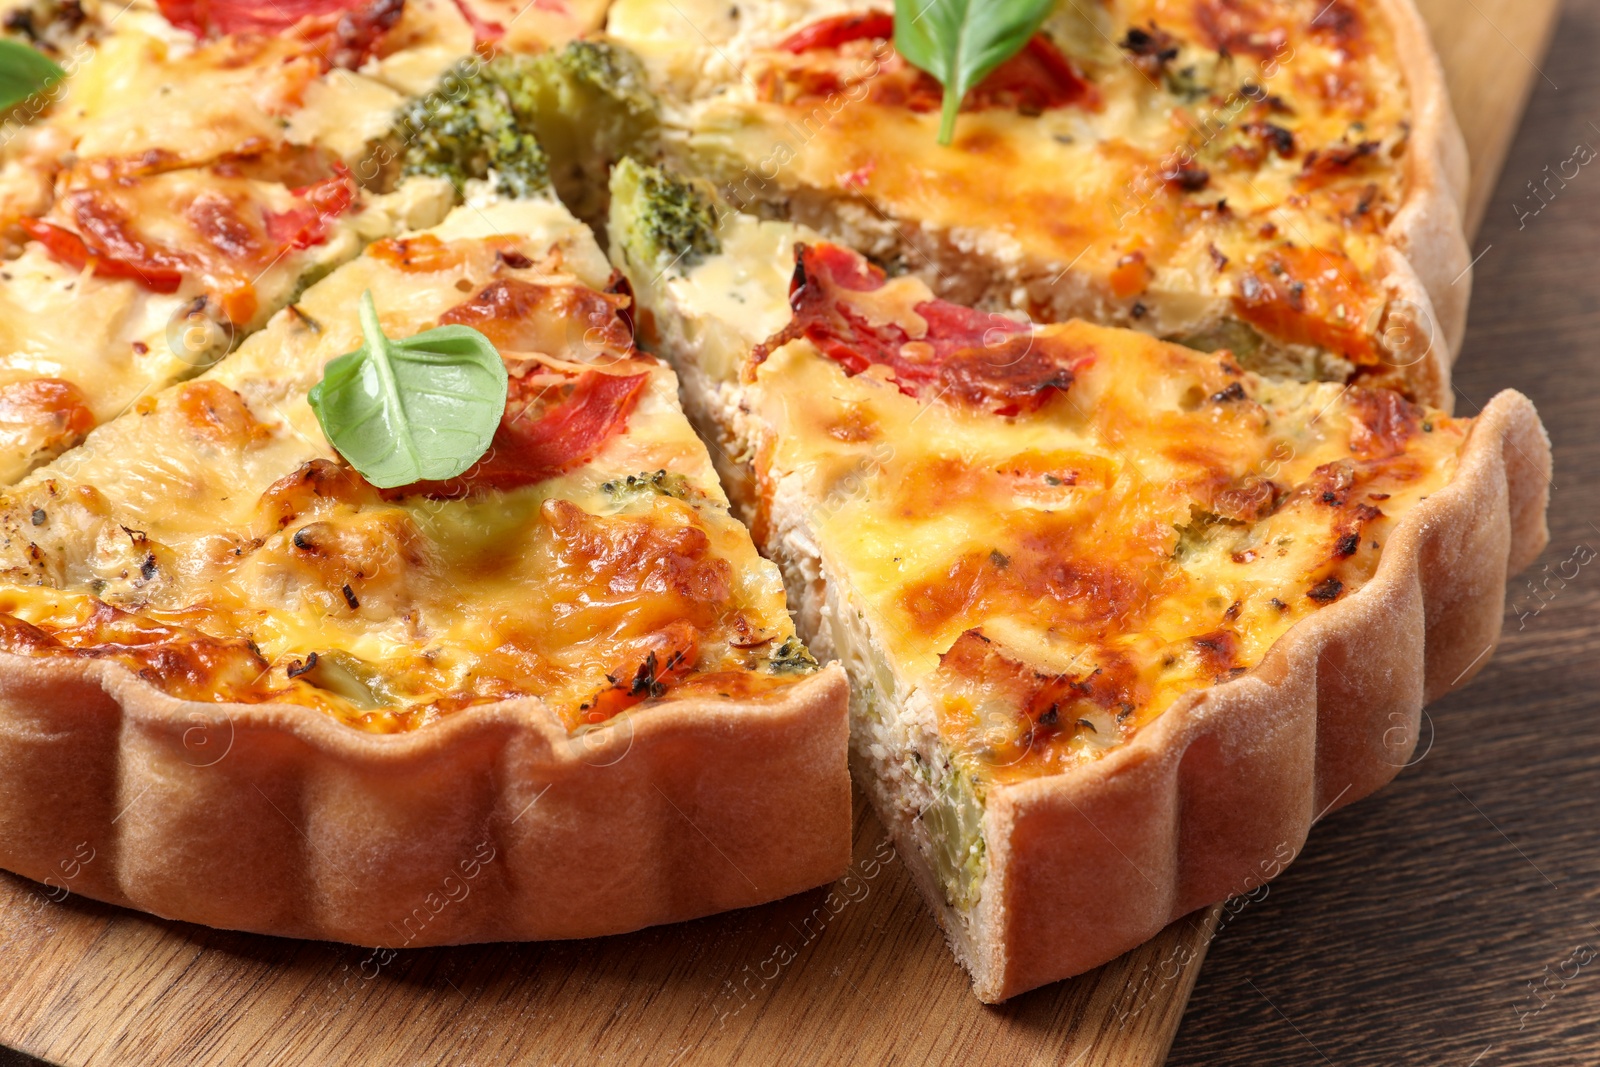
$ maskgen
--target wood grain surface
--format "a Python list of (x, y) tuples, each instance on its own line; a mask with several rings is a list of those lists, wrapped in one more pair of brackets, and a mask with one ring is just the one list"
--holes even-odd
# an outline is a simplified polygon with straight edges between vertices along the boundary
[[(1092, 973), (989, 1008), (976, 1002), (871, 814), (858, 810), (853, 874), (834, 889), (693, 923), (583, 943), (408, 950), (386, 955), (351, 947), (241, 935), (158, 920), (91, 901), (0, 873), (0, 1042), (59, 1064), (271, 1063), (372, 1064), (614, 1063), (618, 1064), (827, 1063), (1154, 1065), (1163, 1061), (1214, 933), (1220, 909), (1183, 919), (1146, 946)], [(1600, 684), (1593, 610), (1600, 601), (1598, 560), (1518, 630), (1472, 690), (1434, 709), (1435, 747), (1392, 791), (1333, 816), (1266, 899), (1233, 904), (1221, 940), (1225, 962), (1190, 1009), (1173, 1063), (1320, 1063), (1329, 1048), (1360, 1053), (1334, 1063), (1471, 1062), (1455, 1011), (1433, 1007), (1434, 967), (1473, 971), (1472, 953), (1496, 952), (1495, 974), (1459, 984), (1444, 1004), (1478, 1006), (1526, 995), (1521, 981), (1580, 970), (1556, 995), (1545, 988), (1528, 1028), (1569, 1035), (1587, 981), (1590, 1031), (1600, 999), (1600, 962), (1561, 965), (1582, 939), (1600, 945), (1594, 857), (1562, 864), (1561, 842), (1590, 842), (1595, 789), (1581, 775), (1600, 760), (1600, 724), (1583, 734), (1574, 719)], [(1496, 218), (1488, 236), (1506, 245), (1485, 255), (1459, 409), (1470, 411), (1496, 388), (1513, 383), (1536, 396), (1558, 442), (1558, 520), (1551, 565), (1600, 538), (1583, 520), (1583, 479), (1566, 469), (1600, 447), (1600, 395), (1582, 349), (1562, 344), (1561, 321), (1600, 335), (1599, 287), (1521, 265), (1519, 258), (1567, 249), (1566, 270), (1582, 270), (1580, 237), (1540, 218), (1546, 244)], [(1475, 181), (1494, 174), (1530, 85), (1556, 0), (1422, 0), (1444, 52), (1474, 158)], [(1516, 799), (1528, 788), (1568, 816), (1539, 859), (1567, 881), (1561, 922), (1543, 911), (1560, 891), (1521, 869), (1517, 842), (1540, 825), (1537, 806)], [(1520, 143), (1509, 176), (1531, 181), (1572, 155), (1555, 134), (1600, 140), (1564, 111), (1544, 142)], [(1550, 311), (1537, 350), (1518, 338), (1534, 301), (1503, 303), (1495, 279), (1535, 285)], [(1600, 0), (1589, 0), (1567, 15), (1592, 54), (1600, 28)], [(1600, 203), (1600, 191), (1581, 193), (1587, 174), (1545, 216)], [(1584, 744), (1535, 741), (1556, 714)], [(1482, 794), (1511, 836), (1503, 838), (1462, 799)], [(1563, 77), (1582, 87), (1580, 54), (1565, 47)], [(1482, 1063), (1595, 1062), (1590, 1059), (1484, 1059)], [(1507, 346), (1539, 359), (1496, 360)], [(1460, 1059), (1432, 1056), (1429, 1035)], [(1593, 74), (1584, 101), (1600, 116)], [(1442, 796), (1430, 774), (1460, 783)], [(1412, 944), (1431, 944), (1437, 959), (1410, 952)], [(1589, 211), (1591, 251), (1600, 212)]]
[(1469, 233), (1477, 233), (1529, 96), (1536, 86), (1556, 89), (1540, 64), (1556, 22), (1558, 0), (1418, 0), (1418, 5), (1445, 64), (1452, 101), (1470, 150), (1471, 182), (1465, 222)]

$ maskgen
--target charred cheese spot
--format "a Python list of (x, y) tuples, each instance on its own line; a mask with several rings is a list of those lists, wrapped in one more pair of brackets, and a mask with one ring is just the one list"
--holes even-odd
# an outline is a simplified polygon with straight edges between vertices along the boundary
[(1374, 364), (1381, 358), (1371, 338), (1369, 327), (1381, 305), (1376, 293), (1345, 254), (1335, 251), (1287, 246), (1268, 253), (1252, 264), (1240, 282), (1233, 303), (1242, 319), (1290, 342), (1310, 344), (1335, 352), (1358, 364)]
[(446, 271), (462, 264), (463, 251), (451, 247), (434, 235), (425, 234), (413, 237), (386, 239), (373, 244), (368, 250), (369, 256), (408, 272), (427, 273)]
[(240, 447), (265, 439), (271, 431), (257, 420), (239, 394), (215, 381), (206, 380), (183, 384), (177, 390), (177, 408), (187, 428), (196, 435), (216, 445)]
[(593, 603), (608, 601), (614, 606), (635, 601), (649, 593), (650, 603), (641, 607), (664, 618), (682, 618), (701, 624), (712, 624), (727, 610), (733, 575), (727, 560), (712, 556), (710, 536), (693, 520), (680, 526), (642, 522), (629, 518), (606, 518), (588, 514), (567, 500), (551, 499), (542, 506), (542, 516), (556, 536), (556, 562), (565, 570), (590, 575), (598, 595)]
[(583, 285), (548, 285), (511, 278), (493, 281), (470, 300), (443, 315), (440, 323), (465, 325), (485, 334), (503, 352), (541, 353), (576, 359), (608, 352), (622, 357), (632, 349), (633, 335), (619, 312), (630, 305), (626, 296), (599, 293)]
[(302, 517), (339, 503), (357, 506), (375, 504), (379, 499), (378, 491), (347, 466), (319, 458), (308, 461), (292, 472), (274, 481), (260, 497), (259, 512), (266, 520), (269, 529), (280, 529)]
[(253, 553), (251, 566), (271, 571), (271, 578), (296, 605), (307, 601), (324, 612), (346, 608), (376, 621), (391, 618), (415, 600), (416, 587), (425, 581), (430, 565), (429, 547), (409, 513), (399, 508), (376, 508), (358, 511), (334, 510), (325, 518), (299, 526), (285, 544), (280, 536)]

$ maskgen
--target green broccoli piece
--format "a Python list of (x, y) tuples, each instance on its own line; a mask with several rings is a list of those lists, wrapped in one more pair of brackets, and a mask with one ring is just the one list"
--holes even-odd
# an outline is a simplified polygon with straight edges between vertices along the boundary
[(648, 89), (646, 75), (639, 59), (631, 53), (607, 42), (580, 39), (573, 41), (559, 52), (547, 52), (539, 57), (534, 65), (545, 92), (573, 94), (556, 102), (568, 106), (560, 110), (571, 111), (603, 100), (610, 112), (602, 118), (615, 122), (631, 121), (636, 127), (653, 126), (658, 118), (658, 106), (655, 97)]
[(612, 239), (620, 241), (629, 259), (649, 269), (681, 271), (721, 251), (716, 204), (713, 193), (705, 187), (676, 176), (667, 171), (625, 158), (614, 168), (611, 181), (612, 205), (610, 228)]
[(487, 179), (493, 171), (498, 193), (522, 199), (550, 193), (549, 161), (534, 135), (527, 132), (537, 107), (528, 83), (536, 59), (505, 53), (486, 63), (474, 55), (458, 64), (433, 91), (409, 103), (399, 114), (391, 135), (402, 147), (402, 174), (449, 178), (459, 194), (468, 179)]
[(817, 662), (798, 637), (789, 637), (773, 652), (768, 664), (768, 671), (775, 675), (798, 673), (810, 673), (818, 668)]
[(604, 41), (576, 40), (560, 50), (543, 53), (527, 66), (526, 88), (535, 105), (531, 126), (551, 160), (551, 177), (557, 193), (575, 215), (594, 226), (604, 220), (608, 201), (606, 179), (611, 164), (629, 154), (650, 155), (659, 123), (659, 108), (641, 62), (630, 52)]

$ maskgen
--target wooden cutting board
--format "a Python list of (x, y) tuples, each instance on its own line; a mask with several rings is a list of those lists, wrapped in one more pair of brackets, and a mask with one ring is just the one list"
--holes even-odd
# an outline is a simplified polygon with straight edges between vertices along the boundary
[[(854, 879), (760, 908), (631, 935), (579, 943), (408, 950), (386, 955), (344, 946), (236, 934), (154, 919), (71, 895), (70, 877), (56, 890), (0, 873), (0, 1043), (63, 1064), (269, 1063), (370, 1064), (606, 1063), (650, 1065), (877, 1062), (1030, 1065), (1158, 1065), (1164, 1060), (1222, 909), (1198, 913), (1176, 923), (1148, 944), (1089, 974), (987, 1008), (974, 999), (872, 814), (857, 808)], [(1554, 19), (1558, 0), (1420, 0), (1443, 55), (1473, 158), (1473, 230), (1521, 113)]]

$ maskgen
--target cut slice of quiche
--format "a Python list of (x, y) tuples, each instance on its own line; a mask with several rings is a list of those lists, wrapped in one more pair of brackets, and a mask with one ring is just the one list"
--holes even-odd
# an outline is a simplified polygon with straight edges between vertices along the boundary
[[(81, 44), (62, 57), (72, 74), (41, 101), (40, 116), (0, 147), (0, 231), (13, 245), (0, 273), (0, 484), (14, 481), (141, 397), (207, 367), (328, 271), (355, 256), (366, 241), (437, 223), (467, 182), (494, 177), (502, 190), (522, 197), (548, 191), (548, 168), (536, 142), (506, 133), (532, 105), (516, 89), (533, 61), (508, 49), (492, 60), (474, 53), (476, 28), (450, 0), (338, 1), (286, 8), (260, 3), (171, 3), (91, 8)], [(558, 44), (599, 21), (592, 4), (526, 20), (510, 40), (531, 51)], [(32, 16), (18, 23), (48, 41), (45, 22)]]
[[(162, 915), (228, 928), (383, 945), (590, 936), (766, 901), (834, 879), (848, 861), (850, 799), (845, 756), (846, 688), (839, 668), (819, 669), (794, 634), (780, 577), (731, 514), (706, 452), (679, 409), (673, 371), (632, 347), (631, 302), (588, 231), (552, 200), (486, 200), (459, 208), (437, 229), (380, 241), (318, 283), (211, 371), (148, 398), (0, 496), (0, 756), (13, 769), (0, 786), (0, 866), (37, 877), (49, 872), (59, 842), (87, 840), (109, 861), (74, 889)], [(391, 339), (454, 323), (490, 338), (509, 372), (508, 403), (488, 453), (458, 478), (378, 490), (330, 448), (307, 397), (329, 361), (364, 344), (356, 309), (366, 293)], [(466, 898), (409, 932), (414, 910), (473, 856), (487, 869)]]
[(1549, 446), (1527, 399), (1504, 392), (1475, 420), (1455, 419), (1384, 389), (1262, 376), (1225, 351), (1207, 354), (1136, 333), (1071, 321), (1050, 327), (949, 303), (912, 274), (891, 279), (860, 256), (791, 224), (714, 211), (691, 186), (627, 162), (613, 180), (611, 253), (638, 293), (645, 345), (672, 356), (684, 379), (688, 409), (719, 442), (759, 545), (782, 566), (803, 634), (819, 656), (841, 658), (852, 679), (852, 756), (857, 778), (895, 837), (982, 998), (994, 1001), (1108, 961), (1188, 912), (1264, 882), (1303, 841), (1313, 817), (1363, 796), (1396, 774), (1414, 743), (1420, 707), (1479, 668), (1499, 631), (1505, 579), (1543, 546)]
[(1419, 400), (1449, 408), (1448, 368), (1464, 328), (1468, 261), (1457, 208), (1465, 187), (1465, 154), (1425, 30), (1408, 0), (1207, 0), (1058, 3), (1036, 36), (966, 95), (951, 144), (940, 145), (941, 84), (894, 51), (895, 16), (885, 0), (808, 0), (791, 3), (619, 0), (608, 14), (609, 38), (641, 57), (662, 109), (653, 149), (682, 171), (708, 178), (741, 210), (800, 221), (895, 272), (914, 271), (944, 299), (1056, 321), (1074, 317), (1133, 328), (1205, 350), (1229, 349), (1246, 369), (1300, 378), (1395, 385)]

